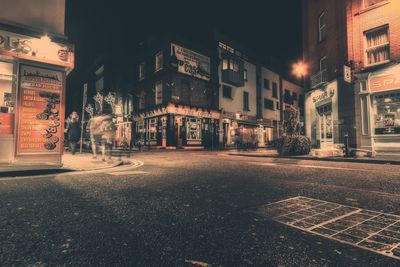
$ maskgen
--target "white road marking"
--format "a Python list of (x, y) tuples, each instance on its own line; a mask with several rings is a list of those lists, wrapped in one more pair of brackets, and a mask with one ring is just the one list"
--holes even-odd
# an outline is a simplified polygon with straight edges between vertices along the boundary
[(350, 168), (340, 167), (321, 166), (311, 165), (290, 164), (285, 164), (287, 163), (282, 164), (276, 163), (272, 163), (254, 162), (248, 162), (248, 164), (262, 166), (288, 166), (306, 168), (311, 168), (322, 169), (326, 169), (345, 170), (350, 170), (355, 171), (355, 170), (359, 171), (359, 169)]
[(140, 171), (121, 171), (117, 172), (112, 172), (108, 173), (111, 175), (118, 176), (126, 175), (139, 174), (148, 174), (148, 172)]
[(304, 168), (309, 168), (326, 169), (332, 169), (349, 170), (359, 170), (357, 169), (350, 168), (336, 167), (323, 166), (307, 165), (296, 165), (296, 166)]

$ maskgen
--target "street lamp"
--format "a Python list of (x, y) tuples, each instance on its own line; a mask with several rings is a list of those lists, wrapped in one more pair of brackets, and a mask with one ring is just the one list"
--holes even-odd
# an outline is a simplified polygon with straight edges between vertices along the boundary
[(303, 78), (307, 75), (308, 71), (308, 66), (304, 62), (300, 61), (295, 63), (292, 66), (292, 74), (298, 78)]

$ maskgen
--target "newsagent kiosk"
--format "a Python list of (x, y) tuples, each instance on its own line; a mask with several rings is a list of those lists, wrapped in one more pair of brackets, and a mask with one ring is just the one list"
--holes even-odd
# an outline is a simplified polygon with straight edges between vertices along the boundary
[(73, 69), (74, 63), (73, 46), (64, 42), (61, 37), (50, 37), (42, 33), (33, 32), (17, 29), (12, 29), (5, 26), (0, 28), (0, 167), (15, 165), (41, 165), (61, 166), (61, 156), (63, 152), (63, 143), (65, 96), (65, 82), (67, 73)]

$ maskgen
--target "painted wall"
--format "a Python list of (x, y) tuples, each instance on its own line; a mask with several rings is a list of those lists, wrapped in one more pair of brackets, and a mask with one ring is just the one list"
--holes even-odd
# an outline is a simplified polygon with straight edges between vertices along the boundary
[(25, 25), (31, 27), (40, 29), (47, 32), (62, 35), (64, 35), (65, 7), (65, 0), (1, 0), (0, 19), (11, 22)]

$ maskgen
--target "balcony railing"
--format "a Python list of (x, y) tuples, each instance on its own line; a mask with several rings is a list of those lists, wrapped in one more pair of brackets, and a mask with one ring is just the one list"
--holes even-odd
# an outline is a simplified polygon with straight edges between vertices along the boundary
[(311, 76), (311, 88), (313, 89), (318, 87), (321, 86), (325, 85), (327, 82), (327, 77), (328, 75), (327, 70), (322, 70), (315, 74), (316, 75)]

